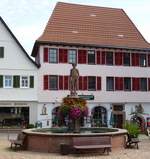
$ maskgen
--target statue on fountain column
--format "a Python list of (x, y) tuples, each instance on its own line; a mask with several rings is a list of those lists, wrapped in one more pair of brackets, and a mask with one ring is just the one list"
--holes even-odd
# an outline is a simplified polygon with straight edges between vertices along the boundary
[(73, 67), (70, 71), (70, 95), (73, 96), (77, 96), (77, 87), (79, 75), (79, 72), (77, 68), (76, 69), (77, 64), (72, 64)]

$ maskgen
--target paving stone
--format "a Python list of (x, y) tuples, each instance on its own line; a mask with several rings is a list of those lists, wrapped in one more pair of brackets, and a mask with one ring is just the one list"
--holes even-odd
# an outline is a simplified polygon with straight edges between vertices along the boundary
[(74, 158), (81, 159), (149, 159), (150, 157), (150, 141), (147, 137), (141, 136), (140, 137), (141, 142), (139, 144), (139, 149), (129, 149), (119, 150), (115, 150), (108, 155), (90, 154), (74, 155), (62, 156), (59, 154), (41, 153), (37, 152), (23, 151), (13, 151), (9, 149), (10, 145), (10, 144), (6, 137), (0, 137), (0, 159), (76, 159)]

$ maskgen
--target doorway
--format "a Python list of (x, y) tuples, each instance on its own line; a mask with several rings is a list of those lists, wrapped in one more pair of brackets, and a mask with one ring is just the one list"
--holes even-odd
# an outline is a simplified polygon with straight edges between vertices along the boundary
[(114, 116), (114, 127), (117, 128), (123, 128), (123, 124), (124, 122), (123, 118), (123, 114), (113, 114)]
[(119, 105), (115, 104), (114, 106), (113, 104), (112, 116), (113, 114), (113, 127), (118, 128), (123, 128), (124, 122), (125, 122), (125, 118), (124, 105), (120, 105), (119, 103)]

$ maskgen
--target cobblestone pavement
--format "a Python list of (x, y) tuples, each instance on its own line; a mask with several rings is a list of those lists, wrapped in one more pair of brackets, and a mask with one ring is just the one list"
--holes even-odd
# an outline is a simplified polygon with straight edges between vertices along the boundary
[(0, 135), (0, 159), (75, 159), (73, 158), (80, 159), (150, 159), (150, 141), (147, 137), (143, 136), (141, 137), (140, 135), (140, 139), (141, 141), (139, 145), (139, 149), (132, 149), (116, 150), (110, 153), (110, 155), (106, 155), (90, 154), (74, 155), (62, 156), (59, 154), (42, 153), (25, 151), (13, 151), (9, 149), (10, 144), (6, 137)]

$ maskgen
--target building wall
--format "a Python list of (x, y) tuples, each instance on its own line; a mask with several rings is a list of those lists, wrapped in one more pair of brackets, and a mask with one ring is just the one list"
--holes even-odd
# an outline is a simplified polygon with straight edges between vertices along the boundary
[[(13, 37), (1, 21), (0, 22), (0, 47), (4, 47), (4, 58), (0, 58), (0, 75), (5, 76), (5, 75), (20, 76), (34, 76), (34, 88), (0, 88), (0, 107), (29, 107), (29, 122), (34, 124), (37, 120), (37, 90), (38, 85), (37, 78), (37, 72), (38, 68), (33, 64), (27, 56), (14, 39)], [(17, 102), (17, 105), (13, 104)]]
[(35, 65), (29, 60), (25, 54), (18, 45), (14, 39), (10, 34), (8, 31), (0, 21), (0, 46), (4, 47), (4, 58), (0, 58), (0, 75), (19, 75), (34, 76), (34, 88), (26, 88), (28, 89), (22, 88), (0, 88), (0, 101), (37, 101), (37, 69)]
[(4, 46), (5, 47), (4, 50), (5, 53), (4, 58), (0, 59), (0, 69), (13, 70), (11, 69), (28, 70), (36, 70), (36, 66), (34, 66), (24, 53), (23, 53), (21, 49), (15, 41), (8, 31), (4, 26), (0, 20), (0, 46)]
[[(93, 102), (110, 103), (125, 103), (130, 102), (128, 103), (137, 102), (142, 102), (149, 103), (150, 95), (149, 91), (145, 92), (139, 91), (133, 91), (129, 92), (125, 91), (106, 91), (106, 78), (107, 76), (118, 77), (145, 77), (149, 78), (150, 76), (150, 67), (121, 66), (117, 66), (97, 65), (78, 64), (77, 67), (81, 76), (101, 76), (102, 80), (102, 90), (98, 91), (78, 91), (78, 94), (83, 94), (87, 95), (92, 94), (96, 97), (95, 98)], [(69, 94), (69, 91), (63, 90), (52, 91), (47, 90), (43, 90), (43, 75), (69, 75), (70, 73), (70, 69), (72, 68), (71, 64), (65, 64), (61, 63), (57, 64), (43, 63), (43, 51), (44, 46), (41, 46), (40, 49), (40, 60), (41, 66), (39, 70), (38, 71), (38, 79), (39, 83), (38, 87), (38, 98), (40, 102), (48, 102), (52, 101), (54, 102), (56, 100), (61, 101), (62, 98)]]

